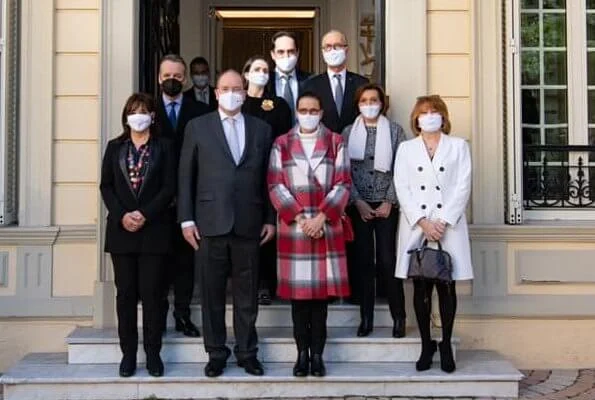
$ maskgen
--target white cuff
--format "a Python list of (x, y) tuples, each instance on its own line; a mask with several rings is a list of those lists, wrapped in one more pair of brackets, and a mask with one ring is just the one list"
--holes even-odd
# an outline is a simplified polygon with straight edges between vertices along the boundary
[(183, 229), (189, 227), (195, 226), (195, 222), (193, 221), (185, 221), (181, 223), (181, 228)]

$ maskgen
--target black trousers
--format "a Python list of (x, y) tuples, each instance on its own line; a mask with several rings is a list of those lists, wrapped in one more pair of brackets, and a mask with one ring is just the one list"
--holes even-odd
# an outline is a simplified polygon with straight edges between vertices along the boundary
[(435, 286), (438, 294), (439, 306), (442, 329), (442, 341), (450, 344), (452, 336), (457, 305), (456, 290), (455, 280), (450, 283), (444, 283), (421, 279), (416, 279), (414, 282), (414, 308), (422, 342), (422, 345), (427, 345), (431, 340), (431, 328), (430, 323), (432, 306), (431, 304), (433, 287)]
[(180, 225), (176, 223), (171, 229), (174, 229), (173, 240), (173, 251), (168, 257), (168, 269), (164, 287), (165, 295), (163, 306), (163, 311), (164, 325), (166, 320), (169, 308), (169, 304), (167, 296), (171, 286), (173, 286), (174, 300), (174, 316), (179, 317), (191, 317), (190, 305), (193, 295), (195, 275), (194, 256), (194, 251), (190, 245), (186, 242), (182, 234)]
[(143, 333), (144, 350), (148, 354), (159, 354), (162, 343), (162, 321), (160, 312), (163, 300), (163, 292), (162, 287), (163, 283), (165, 256), (159, 255), (131, 254), (111, 254), (114, 269), (115, 283), (117, 291), (116, 300), (116, 305), (118, 324), (118, 331), (121, 349), (124, 354), (136, 354), (138, 343), (137, 316), (137, 305), (139, 298), (142, 303)]
[(268, 289), (271, 295), (274, 296), (276, 289), (277, 276), (276, 271), (277, 257), (276, 240), (274, 239), (260, 246), (259, 271), (259, 289)]
[(228, 277), (232, 278), (233, 316), (233, 326), (236, 343), (234, 350), (237, 360), (244, 360), (257, 355), (257, 335), (255, 327), (258, 309), (257, 304), (259, 254), (259, 240), (242, 238), (233, 234), (214, 237), (202, 237), (196, 259), (198, 266), (202, 307), (202, 317), (205, 348), (211, 360), (219, 360), (228, 358), (229, 351), (226, 345), (226, 328), (225, 321), (226, 299), (226, 289)]
[[(359, 293), (361, 318), (369, 320), (373, 325), (376, 290), (376, 281), (377, 275), (383, 281), (390, 310), (393, 320), (406, 318), (403, 280), (394, 276), (396, 264), (396, 239), (398, 219), (398, 208), (393, 208), (388, 218), (375, 218), (369, 221), (363, 221), (358, 211), (353, 207), (350, 211), (355, 237), (353, 244), (354, 248), (354, 261), (349, 272), (355, 293)], [(382, 203), (369, 203), (374, 210)]]
[(293, 331), (298, 351), (302, 351), (310, 349), (311, 354), (322, 354), (325, 346), (327, 336), (326, 323), (327, 325), (328, 304), (328, 300), (291, 300), (292, 310)]

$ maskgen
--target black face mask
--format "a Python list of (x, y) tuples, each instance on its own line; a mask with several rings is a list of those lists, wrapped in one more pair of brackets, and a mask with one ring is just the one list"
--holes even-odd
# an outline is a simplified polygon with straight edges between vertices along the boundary
[(176, 79), (172, 78), (164, 80), (161, 84), (161, 87), (164, 93), (169, 96), (174, 97), (178, 96), (181, 92), (183, 88), (182, 82)]

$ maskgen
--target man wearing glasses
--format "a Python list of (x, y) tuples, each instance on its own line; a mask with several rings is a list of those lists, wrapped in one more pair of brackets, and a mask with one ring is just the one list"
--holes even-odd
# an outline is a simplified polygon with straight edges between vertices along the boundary
[(322, 107), (324, 111), (321, 122), (333, 132), (340, 133), (348, 125), (353, 123), (358, 113), (357, 106), (354, 102), (354, 96), (357, 88), (369, 82), (367, 78), (347, 70), (347, 57), (349, 49), (345, 35), (337, 30), (331, 30), (324, 35), (321, 42), (323, 59), (327, 65), (327, 71), (311, 78), (304, 83), (304, 91), (311, 91), (317, 94), (322, 99)]
[(299, 55), (299, 51), (295, 34), (291, 32), (283, 31), (273, 34), (272, 41), (271, 56), (277, 67), (271, 71), (268, 90), (272, 93), (280, 97), (284, 98), (291, 108), (293, 121), (295, 121), (295, 110), (297, 98), (301, 92), (301, 86), (306, 79), (310, 76), (310, 73), (302, 71), (297, 67)]

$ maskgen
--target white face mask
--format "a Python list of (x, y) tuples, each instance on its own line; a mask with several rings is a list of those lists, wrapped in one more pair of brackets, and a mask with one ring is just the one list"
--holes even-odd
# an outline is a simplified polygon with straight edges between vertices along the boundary
[(275, 60), (275, 62), (278, 68), (283, 72), (288, 73), (294, 70), (295, 67), (297, 63), (298, 59), (296, 55), (290, 55), (290, 56), (282, 58)]
[(219, 95), (218, 104), (224, 109), (232, 112), (238, 110), (242, 106), (244, 101), (244, 97), (242, 93), (229, 91)]
[(325, 62), (328, 66), (335, 67), (342, 65), (345, 61), (346, 57), (346, 53), (345, 49), (333, 49), (329, 51), (323, 51), (323, 57)]
[(381, 105), (379, 104), (372, 104), (368, 105), (360, 105), (359, 108), (360, 112), (364, 117), (368, 119), (372, 119), (376, 118), (379, 114), (381, 109)]
[(437, 113), (427, 113), (419, 116), (418, 119), (418, 124), (421, 130), (427, 132), (435, 132), (440, 130), (442, 126), (442, 118), (441, 114)]
[(320, 122), (320, 115), (303, 114), (297, 113), (297, 117), (299, 125), (303, 130), (309, 131), (313, 130), (317, 128)]
[(250, 72), (248, 75), (248, 81), (253, 84), (257, 86), (263, 87), (267, 84), (269, 79), (269, 75), (261, 72)]
[(131, 114), (127, 116), (127, 123), (133, 131), (138, 132), (142, 132), (149, 128), (152, 123), (152, 116), (149, 114)]
[(199, 88), (203, 88), (209, 84), (209, 76), (204, 74), (198, 74), (196, 75), (192, 75), (192, 80), (194, 85)]

